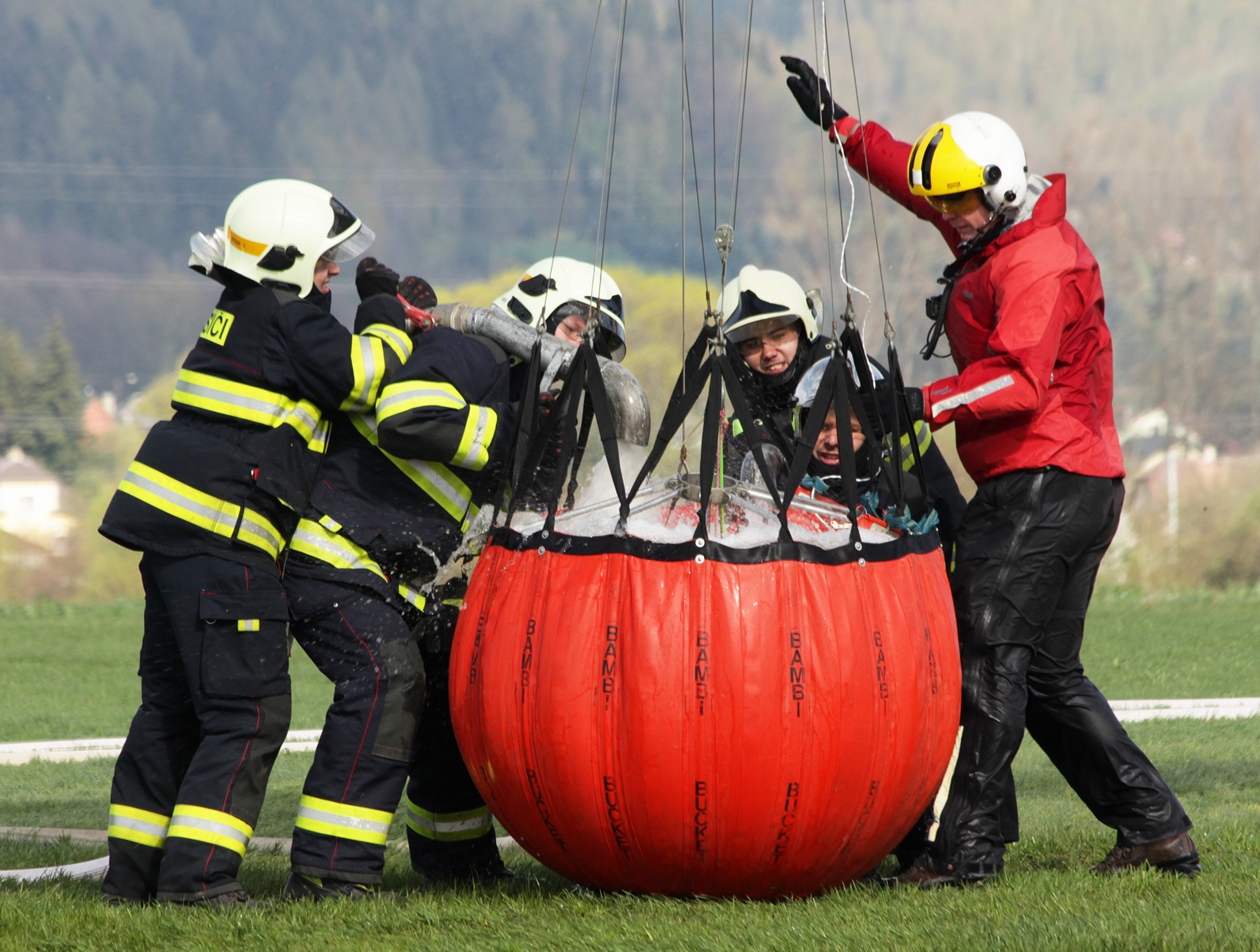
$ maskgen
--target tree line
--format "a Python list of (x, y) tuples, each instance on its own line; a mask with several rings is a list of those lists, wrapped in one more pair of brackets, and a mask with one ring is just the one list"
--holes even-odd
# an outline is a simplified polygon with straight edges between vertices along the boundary
[[(844, 308), (841, 272), (871, 298), (854, 297), (859, 315), (869, 313), (868, 343), (879, 344), (884, 310), (892, 317), (904, 357), (923, 339), (922, 305), (948, 255), (936, 235), (860, 187), (852, 198), (811, 129), (786, 94), (777, 57), (787, 51), (821, 62), (826, 47), (837, 101), (907, 139), (947, 114), (973, 107), (1000, 113), (1022, 134), (1034, 171), (1068, 173), (1070, 214), (1101, 261), (1116, 349), (1119, 403), (1135, 411), (1159, 404), (1215, 442), (1242, 449), (1260, 440), (1260, 290), (1255, 281), (1260, 195), (1249, 171), (1260, 146), (1260, 72), (1251, 53), (1260, 34), (1260, 7), (1245, 0), (1152, 0), (1140, 17), (1127, 5), (1086, 2), (977, 4), (972, 0), (866, 0), (822, 7), (754, 4), (752, 36), (746, 39), (744, 0), (708, 4), (634, 0), (619, 38), (621, 5), (570, 0), (468, 0), (457, 5), (395, 0), (349, 5), (327, 0), (280, 0), (227, 15), (221, 6), (162, 0), (12, 0), (0, 7), (0, 254), (0, 321), (34, 346), (51, 312), (66, 314), (66, 332), (94, 387), (117, 389), (130, 373), (147, 383), (180, 356), (212, 305), (212, 286), (183, 271), (189, 233), (214, 227), (233, 194), (260, 177), (291, 174), (325, 183), (377, 231), (380, 258), (446, 286), (523, 266), (552, 251), (719, 281), (713, 226), (737, 219), (731, 269), (750, 262), (790, 271)], [(946, 371), (905, 360), (919, 383)], [(852, 241), (839, 254), (844, 222), (852, 223)], [(680, 40), (680, 8), (686, 28), (686, 60)]]
[(83, 398), (77, 363), (60, 320), (49, 325), (43, 338), (33, 351), (24, 347), (20, 338), (13, 332), (0, 326), (0, 454), (16, 446), (67, 482), (73, 479), (81, 461)]

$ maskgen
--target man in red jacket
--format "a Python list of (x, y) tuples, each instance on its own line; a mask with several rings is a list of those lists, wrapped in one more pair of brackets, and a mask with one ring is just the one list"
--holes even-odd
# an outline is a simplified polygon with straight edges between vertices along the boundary
[(808, 117), (830, 133), (854, 171), (941, 232), (956, 257), (943, 276), (944, 291), (927, 303), (933, 323), (923, 355), (931, 357), (943, 332), (958, 372), (907, 394), (910, 406), (935, 428), (954, 423), (959, 457), (978, 486), (958, 533), (953, 583), (963, 666), (962, 741), (958, 760), (934, 848), (897, 879), (923, 888), (979, 882), (1002, 871), (1006, 843), (1019, 839), (1012, 764), (1026, 728), (1098, 819), (1118, 831), (1116, 845), (1092, 870), (1107, 874), (1145, 865), (1193, 877), (1200, 869), (1188, 818), (1169, 786), (1119, 723), (1104, 696), (1084, 674), (1079, 652), (1096, 573), (1118, 524), (1124, 494), (1122, 457), (1112, 414), (1112, 349), (1097, 262), (1066, 217), (1065, 177), (1029, 175), (1021, 142), (1005, 121), (982, 112), (961, 113), (929, 127), (912, 147), (874, 123), (859, 123), (831, 101), (826, 85), (803, 60), (783, 56), (790, 89)]

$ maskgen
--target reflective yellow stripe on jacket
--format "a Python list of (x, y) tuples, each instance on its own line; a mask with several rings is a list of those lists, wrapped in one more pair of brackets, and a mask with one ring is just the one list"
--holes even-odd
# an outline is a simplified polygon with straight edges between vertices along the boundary
[(183, 368), (179, 374), (171, 402), (178, 408), (198, 409), (249, 422), (271, 427), (289, 425), (308, 443), (316, 438), (322, 422), (320, 409), (308, 400), (297, 400), (270, 390)]
[(420, 611), (424, 610), (427, 604), (427, 598), (418, 590), (401, 583), (399, 583), (397, 587), (399, 594), (405, 602), (411, 605)]
[[(421, 460), (399, 458), (385, 451), (380, 450), (395, 466), (455, 520), (462, 520), (461, 529), (477, 514), (479, 508), (472, 504), (472, 493), (466, 484), (447, 467), (439, 463)], [(376, 431), (376, 418), (370, 414), (350, 414), (349, 418), (362, 436), (379, 449)]]
[(341, 527), (329, 520), (335, 529), (304, 517), (300, 521), (290, 541), (290, 550), (319, 560), (340, 569), (360, 569), (370, 571), (388, 582), (388, 576), (378, 563), (369, 556), (367, 552), (337, 531)]
[[(914, 426), (914, 431), (918, 439), (920, 457), (926, 453), (932, 442), (931, 431), (927, 423), (918, 420)], [(914, 467), (915, 459), (911, 444), (909, 432), (901, 436), (902, 466), (904, 471), (908, 472)]]
[(408, 410), (430, 408), (459, 410), (467, 408), (468, 416), (460, 444), (449, 463), (479, 472), (489, 461), (489, 449), (497, 428), (498, 414), (490, 408), (469, 404), (453, 385), (440, 381), (400, 381), (386, 385), (376, 409), (377, 420), (384, 420)]
[(171, 818), (166, 816), (137, 808), (111, 803), (109, 812), (108, 837), (159, 849), (163, 847), (167, 836)]
[(179, 837), (224, 847), (241, 855), (245, 854), (248, 843), (253, 833), (253, 828), (240, 819), (225, 812), (180, 803), (174, 809), (167, 837), (174, 838)]
[(432, 812), (420, 807), (406, 797), (407, 823), (410, 829), (422, 836), (439, 842), (449, 842), (476, 839), (493, 830), (493, 822), (488, 808), (484, 806), (466, 811), (447, 813)]
[(254, 546), (276, 558), (284, 546), (284, 539), (271, 522), (259, 513), (203, 492), (136, 460), (130, 465), (118, 489), (167, 514), (225, 538), (238, 540)]
[(372, 809), (336, 802), (303, 794), (294, 826), (314, 833), (382, 846), (386, 843), (393, 812)]
[(387, 366), (384, 349), (387, 345), (400, 362), (406, 362), (412, 351), (411, 339), (402, 331), (382, 324), (374, 324), (352, 338), (351, 355), (353, 374), (353, 385), (350, 393), (339, 408), (346, 411), (361, 411), (371, 409), (378, 400), (385, 377)]

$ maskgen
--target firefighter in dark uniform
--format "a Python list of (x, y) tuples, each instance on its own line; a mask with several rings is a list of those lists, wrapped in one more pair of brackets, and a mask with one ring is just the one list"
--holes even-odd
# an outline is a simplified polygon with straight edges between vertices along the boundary
[[(450, 597), (432, 606), (420, 630), (429, 687), (406, 797), (408, 836), (412, 867), (428, 881), (440, 883), (483, 882), (512, 875), (503, 864), (495, 840), (492, 818), (460, 755), (451, 722), (447, 684), (450, 646), (458, 616), (459, 597)], [(587, 334), (597, 354), (620, 360), (626, 349), (621, 291), (609, 275), (597, 266), (561, 256), (536, 261), (493, 305), (505, 315), (576, 345)], [(398, 453), (417, 448), (406, 440), (424, 438), (425, 420), (444, 399), (440, 392), (427, 392), (423, 377), (409, 382), (405, 372), (387, 387), (378, 412), (381, 444)], [(520, 373), (513, 385), (520, 387)]]
[[(308, 506), (294, 535), (285, 577), (297, 640), (337, 689), (304, 787), (294, 830), (287, 898), (362, 898), (375, 895), (383, 874), (386, 837), (406, 782), (426, 689), (426, 664), (412, 627), (453, 609), (419, 592), (458, 547), (463, 526), (491, 496), (515, 429), (506, 354), (494, 344), (438, 326), (416, 336), (413, 355), (391, 379), (373, 414), (348, 412), (334, 417), (330, 441)], [(399, 276), (367, 259), (358, 279), (361, 294), (396, 291)], [(430, 308), (437, 300), (422, 279), (406, 278), (400, 294), (411, 307)], [(405, 414), (408, 424), (385, 438), (379, 428)]]
[(113, 902), (150, 900), (187, 904), (230, 905), (248, 901), (236, 875), (262, 805), (267, 779), (289, 724), (288, 607), (277, 564), (303, 510), (328, 431), (326, 416), (340, 409), (371, 408), (388, 374), (412, 352), (400, 301), (381, 296), (364, 303), (359, 316), (363, 332), (353, 336), (328, 311), (327, 281), (370, 244), (373, 234), (325, 189), (297, 180), (270, 180), (247, 188), (229, 206), (221, 234), (194, 237), (192, 266), (221, 282), (225, 289), (183, 365), (172, 399), (175, 417), (152, 428), (107, 509), (100, 531), (115, 542), (143, 552), (139, 567), (146, 595), (145, 628), (140, 660), (142, 700), (114, 772), (109, 823), (110, 864), (102, 897)]
[[(833, 353), (830, 339), (819, 333), (815, 313), (817, 306), (794, 279), (785, 273), (748, 265), (725, 288), (717, 306), (724, 317), (724, 331), (744, 385), (744, 392), (755, 421), (755, 433), (744, 433), (739, 421), (733, 421), (727, 443), (728, 464), (738, 469), (754, 440), (771, 443), (790, 458), (793, 439), (792, 420), (796, 391), (806, 372)], [(912, 515), (920, 519), (931, 506), (940, 518), (938, 527), (947, 564), (951, 561), (954, 537), (967, 504), (948, 465), (932, 438), (929, 426), (918, 420), (914, 430), (930, 498), (923, 500), (908, 432), (902, 438), (902, 466), (910, 477), (903, 481)], [(868, 361), (874, 381), (884, 380), (888, 373), (874, 361)], [(864, 392), (870, 422), (876, 427), (880, 416), (874, 412), (873, 398)], [(886, 420), (894, 408), (880, 399), (880, 412)], [(884, 457), (891, 457), (891, 451), (885, 448)]]

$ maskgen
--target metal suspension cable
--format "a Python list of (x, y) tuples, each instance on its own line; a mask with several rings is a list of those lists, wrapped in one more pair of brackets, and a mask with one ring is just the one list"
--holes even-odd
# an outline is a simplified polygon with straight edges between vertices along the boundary
[[(851, 214), (846, 221), (842, 218), (842, 230), (840, 262), (841, 266), (841, 280), (847, 289), (846, 300), (846, 321), (851, 313), (852, 293), (856, 293), (867, 301), (867, 307), (862, 317), (863, 327), (872, 303), (870, 295), (849, 280), (848, 261), (848, 248), (855, 216)], [(856, 187), (847, 160), (842, 160), (840, 148), (836, 148), (833, 152), (838, 202), (843, 206), (843, 182), (847, 181), (849, 188), (850, 206), (856, 209)], [(823, 37), (823, 59), (821, 65), (824, 77), (830, 88), (834, 89), (830, 57), (829, 28), (826, 11), (826, 0), (820, 0), (822, 13)], [(841, 179), (841, 167), (845, 174)]]
[[(685, 387), (686, 320), (687, 313), (686, 306), (686, 183), (687, 109), (685, 0), (678, 0), (680, 28), (680, 167), (680, 307), (680, 365), (683, 369)], [(697, 203), (697, 215), (701, 213)]]
[[(739, 183), (742, 154), (742, 145), (746, 107), (747, 90), (749, 71), (753, 13), (755, 0), (749, 0), (747, 17), (741, 82), (740, 103), (733, 175), (730, 225), (734, 228), (737, 216)], [(726, 281), (724, 272), (722, 281)]]
[[(864, 147), (863, 152), (866, 170), (867, 191), (882, 299), (885, 325), (885, 336), (892, 347), (894, 336), (889, 309), (881, 247), (870, 176), (869, 154)], [(856, 62), (847, 0), (842, 0), (845, 18), (845, 23), (852, 77), (854, 86), (855, 110), (859, 124), (864, 124), (860, 93), (856, 70)], [(824, 7), (824, 35), (827, 28)]]
[[(680, 31), (682, 38), (682, 81), (685, 117), (690, 140), (692, 161), (692, 171), (696, 195), (697, 216), (699, 233), (703, 237), (703, 220), (698, 167), (696, 156), (696, 141), (689, 89), (689, 75), (686, 58), (686, 39), (684, 17), (685, 0), (679, 0), (678, 6), (680, 18)], [(701, 244), (702, 268), (707, 296), (709, 290), (706, 245), (702, 239)], [(714, 200), (716, 204), (716, 174)], [(716, 147), (713, 154), (716, 156)]]
[[(592, 35), (580, 98), (578, 111), (566, 174), (553, 246), (552, 258), (556, 256), (560, 234), (562, 229), (564, 214), (579, 135), (581, 122), (593, 59), (593, 53), (598, 33), (599, 22), (604, 0), (600, 0), (596, 12)], [(550, 289), (544, 290), (543, 311), (546, 314), (546, 301)], [(545, 329), (540, 322), (539, 331), (541, 335)]]
[[(838, 339), (835, 266), (837, 258), (834, 247), (828, 193), (828, 152), (831, 151), (828, 137), (824, 135), (819, 137), (819, 142), (823, 189), (824, 223), (827, 247), (827, 262), (829, 289), (829, 298), (832, 336), (833, 340)], [(815, 61), (822, 63), (826, 57), (825, 46), (820, 50), (820, 36), (817, 6), (811, 4), (814, 31)], [(837, 181), (837, 192), (839, 200), (839, 211), (842, 233), (845, 222), (843, 198)], [(841, 257), (846, 251), (842, 246)], [(842, 261), (841, 268), (843, 274), (844, 266)]]
[(716, 16), (715, 12), (716, 0), (710, 0), (710, 53), (711, 93), (712, 179), (712, 190), (713, 230), (716, 231), (718, 224), (718, 215), (717, 156), (717, 128), (716, 117), (717, 113), (716, 92)]
[[(599, 267), (602, 272), (605, 258), (606, 238), (611, 194), (613, 161), (615, 156), (616, 132), (624, 47), (629, 0), (623, 0), (623, 6), (611, 94), (609, 126), (606, 149), (598, 241), (598, 253)], [(597, 290), (592, 288), (593, 294)]]

